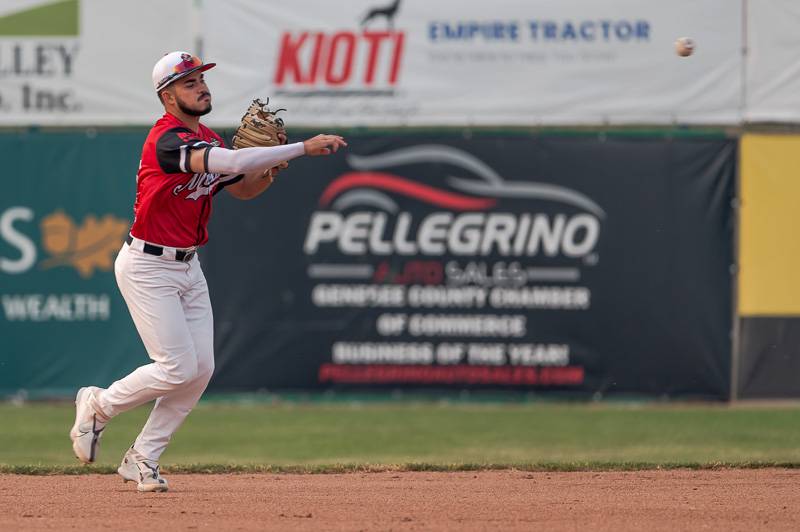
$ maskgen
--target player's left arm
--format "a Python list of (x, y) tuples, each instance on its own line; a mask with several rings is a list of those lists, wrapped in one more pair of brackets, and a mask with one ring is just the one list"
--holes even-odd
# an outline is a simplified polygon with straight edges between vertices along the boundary
[[(226, 186), (225, 189), (234, 197), (241, 200), (247, 200), (255, 198), (264, 192), (273, 182), (275, 177), (279, 171), (288, 167), (288, 162), (282, 162), (277, 166), (272, 168), (270, 172), (257, 171), (245, 174), (236, 182)], [(282, 144), (286, 143), (287, 139), (285, 135), (279, 132), (278, 136)]]
[(219, 147), (212, 147), (190, 154), (189, 161), (189, 169), (203, 168), (207, 172), (223, 174), (214, 194), (225, 188), (232, 189), (232, 195), (242, 199), (250, 199), (260, 194), (273, 182), (264, 171), (287, 168), (289, 160), (305, 155), (314, 156), (325, 156), (336, 152), (340, 148), (348, 145), (343, 138), (337, 135), (320, 134), (301, 142), (281, 145), (257, 147), (246, 147), (239, 150), (229, 150)]

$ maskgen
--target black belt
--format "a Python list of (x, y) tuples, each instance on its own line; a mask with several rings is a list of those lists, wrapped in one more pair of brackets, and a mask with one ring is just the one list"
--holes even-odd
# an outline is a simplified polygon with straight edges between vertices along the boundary
[[(176, 250), (175, 256), (175, 260), (181, 262), (189, 262), (195, 254), (195, 250), (191, 250), (187, 251), (183, 250)], [(143, 248), (142, 252), (156, 256), (162, 256), (164, 249), (163, 247), (150, 244), (145, 242)], [(131, 245), (133, 241), (133, 237), (129, 234), (126, 238), (126, 242)]]

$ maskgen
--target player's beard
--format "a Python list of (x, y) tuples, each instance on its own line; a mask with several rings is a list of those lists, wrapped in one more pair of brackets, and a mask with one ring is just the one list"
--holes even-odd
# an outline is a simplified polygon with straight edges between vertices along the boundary
[(209, 113), (212, 109), (212, 105), (209, 99), (206, 107), (202, 109), (198, 109), (189, 107), (182, 101), (180, 97), (176, 97), (176, 101), (177, 105), (182, 112), (188, 115), (193, 116), (203, 116)]

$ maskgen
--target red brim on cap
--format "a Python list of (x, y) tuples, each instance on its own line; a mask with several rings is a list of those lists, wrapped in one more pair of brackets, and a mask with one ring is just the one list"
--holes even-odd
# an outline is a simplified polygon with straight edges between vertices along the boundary
[(156, 90), (156, 92), (159, 92), (171, 84), (175, 81), (187, 76), (195, 72), (203, 72), (212, 68), (216, 66), (216, 63), (207, 63), (194, 68), (190, 69), (175, 76), (171, 78), (166, 82), (162, 85), (159, 86)]

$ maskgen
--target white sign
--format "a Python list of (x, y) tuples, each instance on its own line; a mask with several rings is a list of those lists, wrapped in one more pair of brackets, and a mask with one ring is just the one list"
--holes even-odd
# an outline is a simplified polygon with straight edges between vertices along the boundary
[(73, 10), (58, 10), (65, 4), (44, 0), (16, 0), (0, 6), (0, 22), (16, 16), (31, 22), (0, 25), (0, 125), (105, 125), (152, 124), (163, 112), (153, 89), (151, 75), (153, 65), (165, 53), (179, 49), (192, 49), (199, 15), (193, 10), (191, 0), (160, 1), (80, 0)]
[(800, 122), (800, 32), (800, 3), (795, 0), (748, 0), (747, 5), (747, 26), (748, 30), (747, 57), (746, 113), (745, 120), (752, 122), (764, 121), (775, 122)]
[[(214, 110), (205, 120), (213, 126), (234, 127), (253, 97), (270, 97), (274, 105), (287, 108), (286, 121), (293, 126), (401, 126), (405, 125), (500, 126), (659, 124), (737, 124), (743, 117), (743, 0), (617, 0), (602, 2), (583, 0), (508, 0), (489, 3), (454, 0), (352, 0), (342, 3), (314, 0), (295, 2), (252, 0), (161, 1), (79, 0), (74, 3), (43, 0), (7, 0), (0, 5), (0, 126), (150, 125), (163, 112), (151, 86), (150, 74), (154, 62), (167, 51), (188, 50), (220, 65), (206, 74), (214, 99)], [(796, 91), (800, 78), (793, 66), (795, 46), (783, 46), (782, 35), (794, 35), (798, 8), (789, 0), (752, 0), (750, 10), (756, 37), (749, 62), (749, 117), (797, 117)], [(689, 58), (677, 57), (672, 46), (676, 37), (691, 36), (697, 43), (697, 52)]]
[[(274, 104), (288, 109), (287, 120), (291, 125), (486, 125), (736, 123), (741, 119), (742, 59), (742, 0), (616, 0), (612, 2), (591, 2), (586, 0), (470, 2), (458, 0), (354, 0), (343, 3), (314, 0), (279, 4), (254, 0), (206, 1), (203, 16), (206, 57), (220, 64), (208, 77), (215, 97), (215, 111), (209, 116), (211, 123), (230, 125), (237, 122), (251, 98), (270, 96)], [(697, 41), (697, 52), (689, 58), (677, 57), (672, 43), (680, 36), (690, 36)]]

